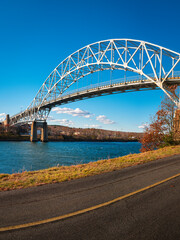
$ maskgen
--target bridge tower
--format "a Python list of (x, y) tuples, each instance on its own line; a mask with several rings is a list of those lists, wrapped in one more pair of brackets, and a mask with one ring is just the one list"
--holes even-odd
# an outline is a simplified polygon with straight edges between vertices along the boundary
[(40, 123), (36, 121), (33, 121), (31, 125), (31, 131), (30, 140), (31, 142), (35, 142), (38, 141), (37, 134), (37, 128), (40, 127), (41, 129), (41, 138), (40, 138), (42, 142), (47, 142), (48, 140), (48, 131), (47, 122)]
[(177, 109), (175, 113), (174, 122), (174, 140), (176, 141), (180, 141), (180, 109)]
[(6, 118), (4, 122), (4, 126), (7, 127), (8, 127), (10, 123), (10, 118), (8, 113), (6, 116)]

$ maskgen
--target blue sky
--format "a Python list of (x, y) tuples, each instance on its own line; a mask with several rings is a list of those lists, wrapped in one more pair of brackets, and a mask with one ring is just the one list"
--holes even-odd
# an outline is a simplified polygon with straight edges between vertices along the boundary
[[(178, 0), (166, 1), (135, 1), (131, 0), (123, 1), (108, 1), (104, 0), (88, 1), (26, 0), (27, 1), (15, 0), (7, 0), (5, 1), (0, 1), (0, 101), (0, 119), (3, 113), (15, 114), (28, 106), (50, 72), (67, 56), (85, 45), (101, 40), (113, 38), (129, 38), (143, 40), (160, 45), (178, 52), (180, 52), (179, 33), (179, 26), (180, 22), (179, 15), (180, 3)], [(94, 126), (106, 129), (129, 131), (142, 131), (137, 127), (149, 121), (149, 118), (157, 111), (163, 96), (162, 91), (145, 91), (131, 93), (119, 94), (95, 98), (64, 105), (65, 110), (51, 112), (51, 116), (56, 119), (58, 124), (63, 123), (70, 126), (77, 127), (89, 127)], [(51, 124), (56, 122), (51, 120)]]

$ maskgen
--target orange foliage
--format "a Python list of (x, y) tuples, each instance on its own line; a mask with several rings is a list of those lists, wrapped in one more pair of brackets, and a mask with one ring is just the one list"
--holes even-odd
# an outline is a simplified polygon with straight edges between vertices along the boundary
[[(167, 136), (169, 137), (169, 141), (172, 141), (170, 136), (173, 136), (173, 128), (174, 116), (176, 108), (174, 103), (167, 97), (166, 95), (164, 99), (161, 103), (161, 110), (158, 111), (155, 115), (153, 119), (151, 124), (147, 127), (146, 128), (143, 136), (140, 142), (141, 142), (142, 145), (141, 152), (143, 152), (156, 149), (165, 142), (165, 138), (167, 142)], [(168, 87), (168, 91), (173, 95), (176, 96), (177, 85), (172, 85)]]
[(146, 128), (143, 136), (140, 142), (141, 142), (142, 146), (141, 148), (141, 152), (143, 152), (156, 149), (160, 146), (163, 140), (165, 132), (167, 131), (167, 123), (166, 118), (167, 112), (164, 110), (162, 109), (158, 111), (155, 116), (152, 123), (147, 127)]

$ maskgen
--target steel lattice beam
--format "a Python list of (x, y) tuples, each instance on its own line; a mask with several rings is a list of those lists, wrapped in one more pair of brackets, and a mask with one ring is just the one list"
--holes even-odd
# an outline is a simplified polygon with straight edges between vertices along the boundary
[[(86, 76), (95, 72), (106, 70), (119, 70), (130, 71), (142, 76), (147, 82), (147, 84), (143, 82), (138, 84), (138, 89), (142, 87), (143, 88), (147, 85), (148, 89), (149, 84), (154, 88), (161, 88), (175, 104), (180, 108), (180, 101), (178, 97), (172, 93), (168, 87), (169, 82), (173, 80), (178, 85), (180, 85), (180, 77), (175, 79), (175, 71), (180, 70), (180, 53), (175, 52), (157, 45), (142, 41), (130, 39), (109, 39), (111, 40), (100, 41), (86, 46), (73, 53), (60, 63), (51, 73), (47, 78), (31, 103), (25, 111), (12, 117), (11, 118), (11, 124), (15, 124), (21, 122), (30, 122), (34, 120), (42, 121), (46, 120), (52, 107), (57, 104), (61, 104), (60, 100), (62, 96), (67, 90), (71, 86), (76, 82)], [(129, 89), (134, 89), (137, 90), (137, 84), (129, 84)], [(123, 91), (128, 89), (121, 86), (121, 90)], [(110, 94), (112, 89), (111, 85), (109, 89)], [(96, 94), (93, 95), (98, 95), (98, 88)]]

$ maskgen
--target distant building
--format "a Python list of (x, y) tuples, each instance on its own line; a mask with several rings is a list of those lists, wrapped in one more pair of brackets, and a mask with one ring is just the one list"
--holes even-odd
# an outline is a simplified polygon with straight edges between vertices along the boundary
[(80, 132), (74, 132), (73, 136), (74, 135), (76, 136), (80, 135)]

